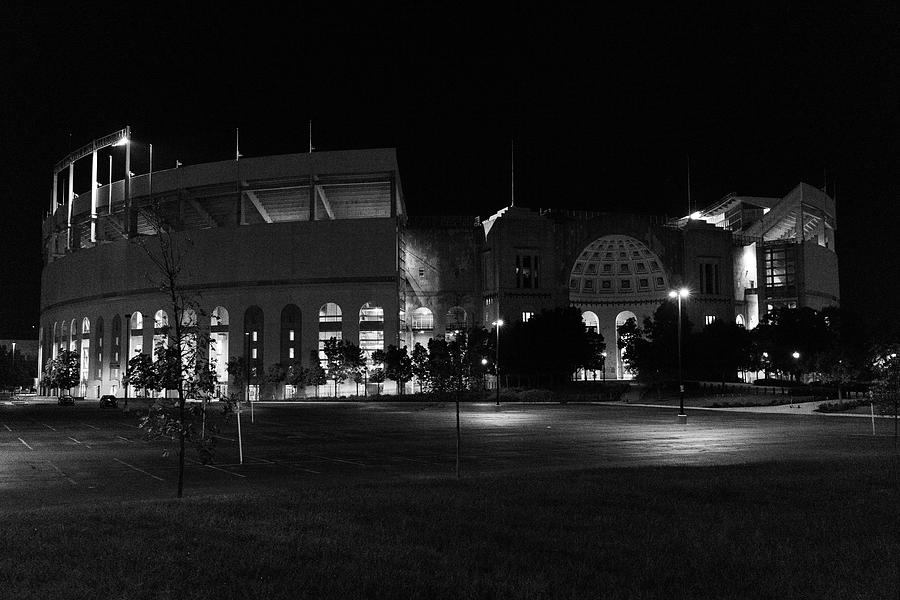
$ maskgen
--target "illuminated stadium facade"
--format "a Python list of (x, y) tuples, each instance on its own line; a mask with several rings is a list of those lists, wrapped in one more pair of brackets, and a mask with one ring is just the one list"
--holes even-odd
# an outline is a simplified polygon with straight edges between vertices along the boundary
[[(691, 320), (700, 325), (722, 318), (753, 326), (769, 305), (823, 306), (838, 303), (833, 200), (803, 183), (783, 199), (729, 196), (707, 210), (674, 221), (647, 216), (553, 210), (537, 212), (512, 205), (489, 217), (412, 217), (407, 215), (396, 155), (392, 149), (319, 152), (232, 160), (171, 169), (94, 186), (87, 193), (73, 194), (73, 170), (90, 156), (93, 180), (98, 181), (97, 152), (128, 136), (125, 129), (75, 152), (55, 167), (52, 207), (43, 224), (44, 261), (39, 342), (41, 367), (61, 349), (75, 350), (81, 358), (81, 395), (125, 394), (122, 378), (128, 358), (161, 342), (171, 316), (158, 284), (159, 274), (135, 239), (155, 234), (142, 209), (155, 200), (170, 228), (191, 244), (183, 264), (183, 285), (196, 296), (202, 311), (183, 318), (209, 334), (221, 381), (228, 381), (227, 358), (241, 355), (263, 370), (276, 363), (307, 362), (330, 336), (350, 340), (368, 353), (391, 344), (410, 345), (501, 318), (510, 323), (559, 306), (577, 306), (587, 326), (601, 332), (615, 356), (616, 325), (633, 316), (640, 321), (653, 312), (674, 285), (687, 285), (693, 292), (685, 307)], [(294, 393), (280, 384), (250, 391), (264, 398)], [(626, 377), (620, 357), (607, 360), (606, 377)]]

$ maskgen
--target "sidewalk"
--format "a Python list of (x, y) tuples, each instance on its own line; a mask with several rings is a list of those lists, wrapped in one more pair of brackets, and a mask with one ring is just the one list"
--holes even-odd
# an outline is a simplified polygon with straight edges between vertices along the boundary
[[(685, 411), (710, 411), (743, 412), (777, 414), (787, 414), (839, 417), (854, 417), (871, 418), (872, 416), (870, 412), (860, 413), (841, 412), (829, 413), (815, 412), (817, 407), (826, 401), (818, 401), (804, 402), (782, 405), (753, 406), (739, 407), (709, 407), (685, 405)], [(677, 404), (658, 404), (635, 402), (628, 402), (627, 405), (654, 408), (678, 408)], [(880, 415), (876, 413), (875, 418), (893, 418), (893, 415)]]

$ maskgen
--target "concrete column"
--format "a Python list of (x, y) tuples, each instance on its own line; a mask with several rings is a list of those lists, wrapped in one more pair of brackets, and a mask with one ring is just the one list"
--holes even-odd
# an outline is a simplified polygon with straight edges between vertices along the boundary
[(67, 201), (68, 206), (67, 209), (67, 250), (72, 250), (72, 222), (74, 198), (73, 181), (74, 183), (74, 163), (70, 163), (69, 168), (69, 174), (68, 181), (69, 185)]
[(58, 173), (54, 173), (53, 178), (52, 192), (51, 207), (50, 212), (51, 216), (55, 215), (57, 209), (58, 177)]
[(91, 208), (90, 241), (95, 244), (97, 240), (97, 215), (98, 193), (97, 181), (98, 175), (98, 161), (97, 152), (95, 149), (92, 153), (92, 167), (91, 190)]

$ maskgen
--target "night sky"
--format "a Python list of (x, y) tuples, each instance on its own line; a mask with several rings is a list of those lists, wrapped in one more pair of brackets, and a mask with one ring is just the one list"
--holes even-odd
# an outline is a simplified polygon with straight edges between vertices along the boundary
[[(131, 125), (134, 141), (133, 172), (147, 172), (149, 142), (154, 146), (154, 169), (234, 158), (234, 128), (240, 127), (242, 153), (249, 157), (307, 150), (307, 121), (313, 120), (313, 145), (319, 150), (396, 146), (409, 213), (489, 215), (510, 203), (510, 140), (516, 140), (516, 205), (683, 215), (687, 210), (689, 160), (692, 199), (700, 208), (730, 193), (782, 197), (800, 181), (826, 188), (838, 201), (838, 242), (843, 305), (872, 323), (894, 318), (900, 308), (900, 268), (893, 238), (897, 226), (900, 114), (900, 12), (895, 4), (821, 8), (789, 2), (725, 8), (659, 7), (607, 10), (596, 2), (568, 7), (548, 4), (539, 10), (506, 3), (499, 6), (413, 3), (391, 7), (326, 4), (328, 8), (274, 11), (257, 2), (228, 13), (220, 3), (192, 7), (156, 4), (147, 8), (109, 2), (96, 5), (0, 8), (0, 146), (4, 218), (0, 220), (0, 337), (35, 337), (39, 310), (40, 226), (49, 205), (52, 164), (93, 139)], [(79, 164), (76, 193), (89, 190), (89, 160)]]

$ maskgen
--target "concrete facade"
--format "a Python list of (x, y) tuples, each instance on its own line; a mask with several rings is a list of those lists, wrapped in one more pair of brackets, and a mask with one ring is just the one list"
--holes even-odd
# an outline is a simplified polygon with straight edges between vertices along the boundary
[(512, 205), (489, 217), (408, 217), (395, 152), (388, 149), (275, 156), (182, 167), (100, 186), (90, 203), (70, 193), (55, 202), (43, 225), (45, 266), (42, 275), (40, 350), (42, 366), (62, 348), (77, 350), (83, 362), (82, 395), (124, 394), (121, 381), (127, 360), (139, 348), (147, 353), (161, 338), (156, 322), (159, 311), (172, 312), (160, 291), (160, 271), (148, 257), (158, 243), (147, 209), (154, 205), (182, 253), (180, 286), (199, 305), (198, 330), (216, 336), (220, 361), (243, 355), (263, 369), (295, 360), (307, 365), (323, 340), (335, 334), (370, 351), (393, 344), (410, 346), (472, 326), (490, 327), (499, 318), (510, 324), (556, 306), (576, 306), (587, 325), (603, 335), (610, 353), (605, 369), (607, 379), (626, 376), (616, 349), (616, 327), (632, 316), (640, 322), (652, 314), (673, 287), (687, 286), (692, 294), (684, 308), (697, 329), (714, 320), (736, 320), (752, 327), (766, 306), (792, 302), (816, 308), (839, 302), (832, 199), (803, 183), (783, 199), (730, 196), (704, 212), (671, 221), (652, 216), (555, 210), (539, 212)]

